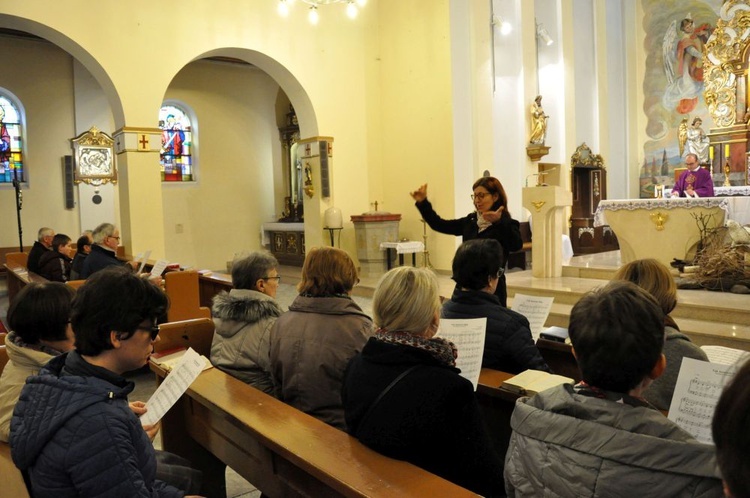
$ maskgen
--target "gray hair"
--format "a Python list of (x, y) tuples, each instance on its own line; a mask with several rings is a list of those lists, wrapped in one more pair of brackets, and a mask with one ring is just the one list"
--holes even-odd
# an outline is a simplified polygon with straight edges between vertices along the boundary
[(92, 236), (93, 242), (96, 244), (102, 244), (107, 237), (111, 237), (115, 231), (115, 226), (110, 223), (102, 223), (94, 229)]
[(42, 241), (44, 237), (50, 236), (54, 236), (54, 230), (50, 228), (46, 227), (43, 227), (39, 229), (38, 234), (38, 241), (40, 242)]
[(268, 277), (268, 273), (279, 265), (277, 260), (271, 253), (264, 251), (259, 252), (252, 252), (248, 254), (243, 254), (235, 258), (232, 264), (231, 275), (234, 288), (256, 290), (256, 284), (258, 280)]
[(438, 316), (441, 306), (437, 278), (433, 272), (427, 269), (410, 267), (398, 267), (386, 273), (380, 280), (374, 293), (372, 306), (373, 318), (377, 327), (390, 331), (398, 331), (421, 336), (431, 327), (436, 313)]

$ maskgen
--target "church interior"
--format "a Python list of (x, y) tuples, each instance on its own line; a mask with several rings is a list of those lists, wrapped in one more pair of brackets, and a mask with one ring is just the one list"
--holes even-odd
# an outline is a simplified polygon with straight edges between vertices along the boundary
[[(124, 254), (131, 258), (149, 251), (150, 260), (166, 260), (183, 268), (223, 274), (235, 255), (267, 248), (278, 257), (285, 283), (295, 283), (307, 248), (333, 245), (348, 251), (360, 269), (360, 295), (370, 297), (378, 279), (397, 258), (380, 243), (423, 243), (418, 251), (401, 254), (405, 264), (432, 266), (439, 274), (442, 297), (452, 294), (451, 261), (462, 239), (427, 228), (409, 193), (425, 183), (434, 209), (448, 220), (472, 212), (472, 184), (482, 176), (498, 177), (508, 196), (508, 211), (529, 230), (520, 263), (506, 274), (510, 301), (519, 294), (555, 297), (546, 325), (566, 327), (572, 306), (583, 294), (609, 280), (622, 263), (649, 257), (666, 263), (690, 259), (705, 239), (693, 213), (704, 213), (704, 229), (723, 226), (727, 220), (750, 225), (750, 106), (748, 96), (749, 34), (733, 29), (750, 18), (749, 0), (369, 0), (357, 3), (356, 16), (347, 17), (346, 1), (276, 0), (155, 2), (0, 1), (0, 47), (6, 66), (0, 73), (0, 93), (18, 107), (22, 134), (23, 177), (18, 190), (0, 174), (0, 255), (31, 247), (41, 226), (74, 238), (106, 221), (119, 227)], [(750, 351), (750, 316), (746, 293), (680, 289), (675, 320), (697, 345), (714, 344)], [(78, 181), (80, 155), (72, 140), (94, 130), (110, 137), (114, 176), (102, 182)], [(173, 105), (189, 118), (190, 174), (172, 182), (164, 151), (174, 139), (159, 111)], [(668, 199), (690, 152), (711, 175), (716, 197)], [(720, 45), (720, 32), (732, 39)], [(310, 22), (310, 3), (318, 22)]]

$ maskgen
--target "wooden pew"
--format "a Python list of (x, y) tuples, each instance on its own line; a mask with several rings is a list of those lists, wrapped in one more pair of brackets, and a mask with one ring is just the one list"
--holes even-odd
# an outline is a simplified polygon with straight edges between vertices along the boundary
[(26, 285), (31, 282), (48, 282), (47, 279), (27, 270), (25, 266), (20, 266), (14, 263), (4, 263), (5, 270), (6, 268), (8, 296), (9, 302), (12, 302), (16, 294)]
[(168, 313), (168, 321), (172, 322), (203, 317), (210, 318), (210, 308), (201, 306), (201, 301), (199, 291), (199, 274), (195, 271), (173, 271), (166, 273), (164, 277), (165, 283), (165, 290), (170, 299), (170, 307)]
[[(477, 496), (469, 491), (406, 462), (391, 459), (372, 451), (344, 432), (334, 428), (234, 378), (215, 367), (202, 373), (163, 419), (162, 438), (164, 449), (189, 458), (195, 466), (204, 470), (204, 479), (218, 481), (209, 496), (222, 496), (223, 464), (228, 465), (266, 494), (275, 497), (400, 497), (447, 496), (456, 497)], [(162, 378), (166, 373), (152, 362), (151, 369)]]
[(211, 345), (214, 333), (214, 322), (209, 318), (200, 318), (161, 324), (159, 334), (160, 340), (154, 343), (154, 352), (160, 352), (180, 348), (186, 348), (191, 347), (199, 354), (209, 357)]
[(2, 476), (2, 489), (0, 492), (0, 496), (18, 498), (27, 498), (30, 496), (21, 472), (15, 465), (12, 460), (10, 450), (10, 446), (8, 443), (0, 442), (0, 476)]
[(0, 373), (2, 372), (5, 366), (9, 360), (7, 352), (7, 349), (5, 345), (5, 339), (7, 335), (4, 331), (0, 335)]
[(5, 258), (6, 264), (24, 267), (27, 267), (28, 253), (24, 252), (9, 252), (5, 254)]
[(222, 291), (230, 291), (233, 287), (231, 277), (230, 275), (222, 273), (214, 273), (210, 275), (200, 275), (199, 280), (199, 285), (200, 305), (210, 309), (212, 305), (212, 300), (215, 295)]
[(540, 338), (536, 342), (537, 347), (553, 373), (573, 378), (576, 383), (580, 381), (582, 377), (577, 361), (572, 352), (572, 345)]

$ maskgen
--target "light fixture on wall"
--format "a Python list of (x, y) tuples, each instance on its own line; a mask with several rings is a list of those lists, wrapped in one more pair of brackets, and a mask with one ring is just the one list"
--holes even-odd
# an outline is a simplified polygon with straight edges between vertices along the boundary
[(493, 15), (492, 18), (491, 23), (493, 27), (497, 27), (502, 35), (505, 36), (509, 35), (513, 29), (512, 25), (506, 20), (502, 17), (497, 15)]
[(545, 45), (548, 46), (553, 45), (554, 41), (547, 30), (542, 23), (537, 23), (536, 25), (537, 39)]
[[(318, 12), (318, 8), (319, 6), (339, 3), (346, 4), (346, 14), (350, 19), (354, 19), (358, 14), (358, 9), (362, 7), (366, 4), (366, 0), (298, 0), (310, 6), (309, 8), (308, 17), (309, 22), (314, 25), (318, 23), (320, 16)], [(278, 9), (279, 14), (286, 17), (289, 13), (294, 0), (279, 0)]]

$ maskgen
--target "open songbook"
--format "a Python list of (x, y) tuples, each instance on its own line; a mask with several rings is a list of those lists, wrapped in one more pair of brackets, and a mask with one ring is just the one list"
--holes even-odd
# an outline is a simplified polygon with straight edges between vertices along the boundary
[[(180, 361), (187, 351), (187, 348), (182, 347), (178, 348), (175, 348), (152, 354), (151, 359), (157, 364), (166, 370), (171, 371)], [(205, 363), (201, 371), (205, 371), (213, 367), (212, 363), (204, 355), (200, 355), (200, 357)]]
[(574, 383), (573, 379), (559, 375), (551, 374), (547, 372), (536, 370), (527, 370), (503, 382), (501, 388), (520, 395), (526, 395), (530, 396), (555, 386), (567, 383)]

